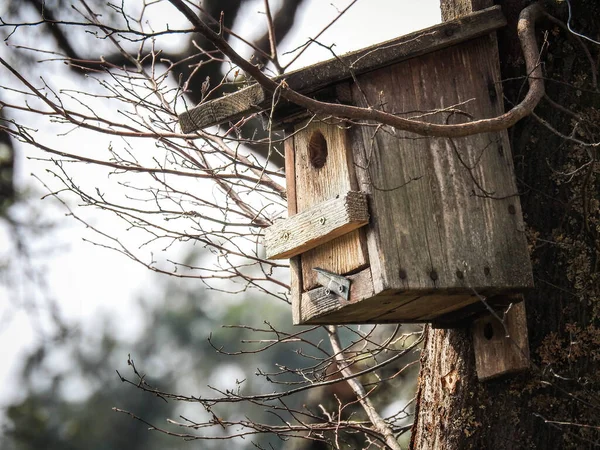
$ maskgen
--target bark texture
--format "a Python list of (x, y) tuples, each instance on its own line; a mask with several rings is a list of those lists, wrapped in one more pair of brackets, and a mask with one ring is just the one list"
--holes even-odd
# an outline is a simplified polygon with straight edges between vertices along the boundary
[[(560, 137), (533, 116), (521, 121), (509, 131), (534, 271), (536, 288), (525, 295), (533, 367), (529, 372), (482, 383), (476, 379), (472, 343), (468, 329), (429, 330), (422, 356), (416, 417), (411, 444), (413, 449), (580, 449), (600, 447), (600, 206), (598, 150)], [(538, 43), (544, 47), (542, 56), (547, 96), (535, 111), (546, 123), (567, 136), (587, 142), (600, 142), (600, 97), (597, 80), (600, 46), (576, 37), (549, 16), (537, 26)], [(508, 0), (500, 2), (509, 24), (498, 35), (506, 108), (519, 101), (526, 91), (522, 56), (515, 30), (519, 12), (531, 2), (522, 0)], [(595, 0), (571, 0), (573, 29), (596, 40), (600, 38), (600, 3)], [(488, 5), (484, 2), (464, 0), (442, 0), (442, 13), (445, 21)], [(543, 4), (550, 15), (567, 23), (568, 11), (566, 2), (547, 1)]]

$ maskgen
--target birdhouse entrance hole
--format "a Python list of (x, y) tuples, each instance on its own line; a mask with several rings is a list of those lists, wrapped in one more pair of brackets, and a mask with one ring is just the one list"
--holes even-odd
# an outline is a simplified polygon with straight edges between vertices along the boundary
[(312, 166), (316, 169), (322, 168), (325, 164), (327, 159), (328, 153), (327, 142), (321, 131), (317, 130), (312, 133), (309, 141), (308, 150), (309, 156), (309, 160)]

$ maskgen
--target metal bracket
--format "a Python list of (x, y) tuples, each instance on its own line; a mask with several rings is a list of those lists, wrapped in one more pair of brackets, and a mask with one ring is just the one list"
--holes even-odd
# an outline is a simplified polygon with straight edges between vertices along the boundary
[(312, 268), (317, 274), (317, 283), (326, 289), (327, 296), (331, 293), (343, 298), (348, 301), (350, 292), (351, 280), (345, 277), (325, 270), (320, 268)]

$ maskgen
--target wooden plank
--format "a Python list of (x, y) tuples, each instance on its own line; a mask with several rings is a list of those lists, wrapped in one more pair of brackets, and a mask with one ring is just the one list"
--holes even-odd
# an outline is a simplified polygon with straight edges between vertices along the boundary
[(513, 303), (504, 319), (504, 327), (498, 319), (491, 315), (487, 315), (476, 320), (472, 327), (473, 340), (475, 355), (476, 369), (479, 380), (485, 380), (495, 378), (502, 375), (527, 370), (530, 366), (530, 362), (527, 325), (524, 302)]
[[(333, 83), (352, 78), (353, 74), (360, 74), (374, 70), (431, 52), (446, 48), (477, 37), (488, 34), (506, 25), (506, 21), (498, 5), (445, 23), (437, 25), (388, 41), (307, 67), (275, 78), (276, 82), (284, 79), (290, 88), (305, 94), (309, 94)], [(272, 106), (271, 95), (257, 85), (252, 85), (233, 94), (201, 104), (181, 114), (179, 120), (184, 133), (229, 121), (235, 121), (251, 112), (268, 109)]]
[(356, 274), (347, 277), (351, 280), (350, 295), (347, 301), (333, 293), (327, 293), (325, 287), (320, 287), (307, 292), (303, 293), (299, 299), (300, 307), (300, 314), (298, 320), (294, 320), (294, 324), (304, 324), (343, 323), (336, 320), (329, 322), (332, 313), (341, 310), (345, 310), (349, 305), (358, 303), (366, 299), (373, 297), (374, 293), (373, 291), (370, 270), (367, 268)]
[(318, 204), (298, 214), (277, 222), (265, 230), (264, 242), (267, 259), (283, 259), (296, 256), (367, 224), (369, 217), (366, 197), (364, 193), (350, 191), (343, 195)]
[(462, 293), (460, 294), (440, 294), (429, 297), (425, 300), (426, 305), (429, 310), (423, 314), (423, 308), (418, 308), (420, 316), (416, 317), (416, 320), (420, 322), (430, 322), (436, 318), (461, 309), (477, 302), (479, 298), (474, 295)]
[(288, 215), (289, 218), (297, 213), (296, 188), (295, 163), (295, 155), (293, 135), (295, 131), (292, 127), (291, 129), (285, 130), (284, 149), (285, 158), (284, 158), (286, 181), (286, 191)]
[[(451, 140), (443, 138), (423, 138), (412, 134), (383, 129), (375, 134), (372, 127), (358, 126), (350, 130), (350, 141), (355, 153), (359, 189), (369, 194), (371, 220), (366, 233), (375, 292), (397, 289), (411, 292), (456, 292), (471, 295), (474, 288), (477, 292), (516, 290), (532, 286), (532, 274), (507, 133), (492, 133)], [(503, 113), (502, 95), (494, 40), (487, 36), (357, 77), (361, 90), (353, 85), (353, 99), (359, 106), (385, 104), (386, 110), (395, 112), (410, 111), (425, 120), (441, 123), (469, 120), (466, 115), (438, 112), (454, 106), (475, 118), (493, 117)], [(414, 319), (434, 317), (436, 304), (425, 301), (417, 303), (423, 309), (414, 313)], [(440, 304), (442, 310), (449, 311), (451, 306)]]
[[(357, 191), (351, 149), (348, 147), (345, 124), (330, 124), (314, 121), (305, 125), (298, 125), (294, 138), (295, 160), (296, 194), (297, 212), (302, 212), (324, 201), (351, 191)], [(316, 275), (312, 268), (318, 267), (339, 274), (347, 274), (366, 267), (368, 260), (364, 244), (361, 240), (360, 230), (355, 230), (302, 254), (302, 271), (303, 291), (309, 290), (317, 286)], [(311, 160), (311, 143), (320, 134), (327, 147), (327, 153), (322, 167), (316, 167)]]
[[(454, 311), (444, 313), (440, 316), (436, 317), (432, 324), (432, 328), (436, 329), (463, 328), (467, 326), (470, 327), (475, 319), (483, 315), (487, 315), (489, 312), (484, 303), (479, 300), (466, 306)], [(519, 294), (504, 293), (498, 296), (491, 293), (486, 298), (487, 305), (495, 309), (505, 309), (511, 303), (516, 303), (513, 297), (521, 295)]]
[(301, 303), (300, 299), (302, 291), (302, 278), (301, 260), (300, 256), (290, 258), (289, 262), (290, 268), (290, 287), (292, 311), (292, 319), (294, 324), (299, 324), (301, 321)]
[[(285, 130), (284, 150), (285, 155), (286, 191), (287, 197), (288, 217), (295, 215), (297, 213), (296, 196), (295, 159), (294, 142), (293, 138), (289, 138), (294, 134), (294, 128)], [(294, 257), (290, 259), (290, 291), (291, 297), (293, 322), (296, 323), (300, 320), (300, 303), (299, 299), (302, 291), (301, 264), (299, 257)]]
[(401, 304), (408, 303), (421, 296), (413, 293), (394, 295), (388, 295), (384, 293), (363, 300), (358, 303), (349, 305), (342, 309), (320, 319), (321, 322), (325, 320), (340, 324), (379, 323), (399, 323), (403, 321), (394, 316), (393, 311)]
[(179, 122), (183, 133), (188, 133), (224, 122), (230, 117), (232, 121), (234, 116), (238, 116), (240, 111), (244, 111), (246, 115), (252, 111), (260, 111), (265, 108), (261, 106), (267, 97), (264, 90), (259, 85), (254, 85), (249, 88), (243, 89), (233, 94), (228, 95), (216, 101), (209, 101), (201, 104), (179, 115)]
[(394, 307), (385, 313), (377, 316), (373, 322), (379, 323), (388, 322), (400, 322), (404, 323), (423, 322), (431, 322), (436, 317), (444, 311), (458, 309), (476, 301), (476, 297), (471, 296), (463, 293), (453, 293), (445, 291), (416, 293), (411, 291), (397, 296), (393, 301)]

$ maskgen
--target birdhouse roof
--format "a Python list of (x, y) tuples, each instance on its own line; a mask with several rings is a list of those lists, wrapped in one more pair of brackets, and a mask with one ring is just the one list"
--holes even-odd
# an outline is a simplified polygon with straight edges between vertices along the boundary
[[(322, 93), (326, 97), (328, 88), (340, 82), (350, 79), (354, 76), (368, 72), (464, 42), (492, 32), (506, 25), (506, 20), (501, 11), (500, 6), (494, 6), (451, 21), (440, 24), (303, 68), (274, 78), (277, 81), (285, 81), (289, 88), (305, 95), (318, 96)], [(272, 93), (268, 91), (258, 84), (254, 84), (219, 98), (201, 103), (179, 115), (179, 120), (182, 131), (187, 133), (228, 122), (235, 122), (245, 116), (272, 108), (273, 104)], [(298, 108), (280, 98), (276, 107), (276, 119), (281, 120), (298, 113)]]

